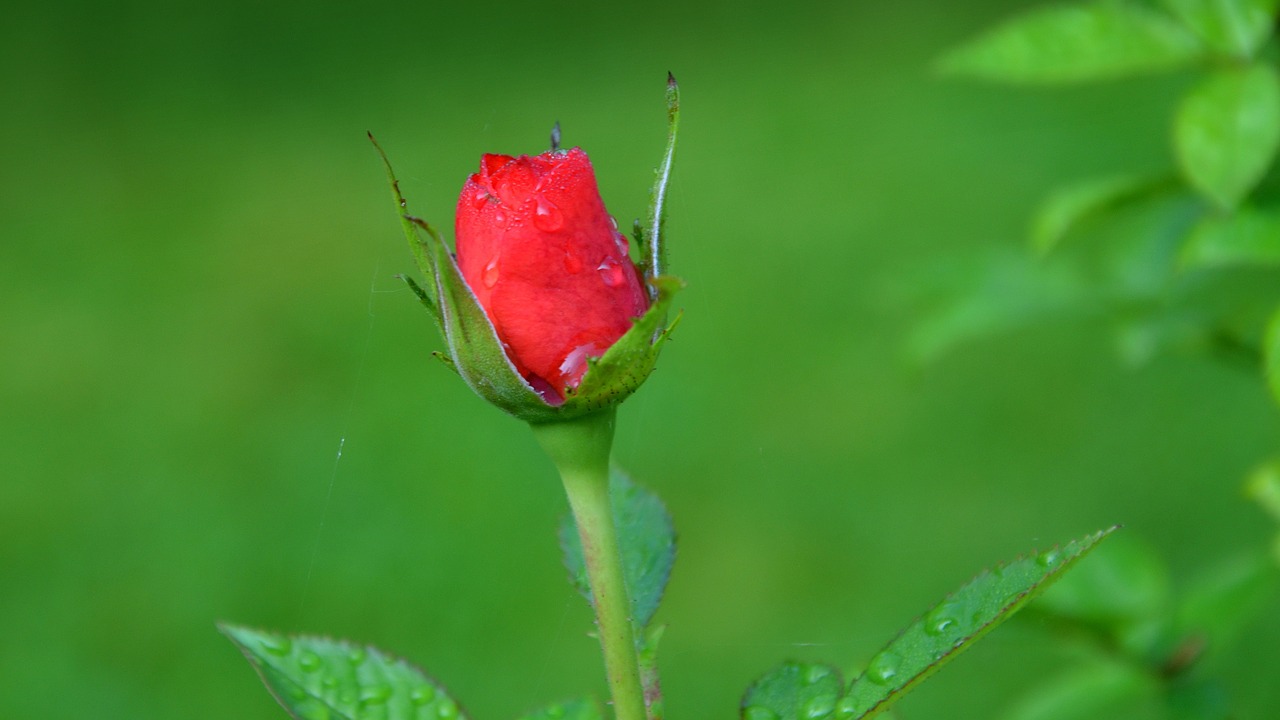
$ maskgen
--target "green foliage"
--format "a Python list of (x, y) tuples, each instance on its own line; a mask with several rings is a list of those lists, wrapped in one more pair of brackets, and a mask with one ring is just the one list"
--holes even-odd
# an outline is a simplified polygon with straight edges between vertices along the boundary
[(1167, 187), (1170, 180), (1166, 177), (1153, 178), (1121, 176), (1089, 180), (1062, 187), (1050, 194), (1037, 211), (1032, 221), (1031, 242), (1033, 248), (1042, 253), (1048, 253), (1072, 230), (1088, 220)]
[(1055, 548), (1007, 563), (980, 574), (912, 624), (870, 660), (864, 672), (852, 680), (834, 707), (827, 701), (836, 699), (830, 688), (839, 675), (825, 665), (782, 664), (750, 687), (743, 700), (743, 720), (788, 720), (794, 717), (815, 720), (831, 715), (839, 720), (857, 720), (879, 715), (918, 684), (1031, 601), (1116, 529), (1111, 528)]
[(830, 665), (787, 662), (772, 670), (750, 686), (744, 696), (741, 708), (742, 720), (821, 720), (835, 715), (837, 702), (843, 692), (843, 683), (839, 671)]
[(601, 720), (603, 716), (597, 702), (589, 698), (583, 698), (561, 703), (552, 704), (521, 716), (518, 720)]
[(947, 73), (997, 81), (1017, 83), (1058, 83), (1100, 80), (1187, 66), (1200, 56), (1200, 45), (1191, 33), (1167, 16), (1134, 4), (1098, 2), (1084, 5), (1067, 5), (1031, 11), (954, 50), (943, 59), (941, 67)]
[(1257, 185), (1272, 162), (1280, 140), (1280, 79), (1272, 68), (1266, 65), (1257, 64), (1248, 67), (1219, 70), (1208, 77), (1185, 97), (1175, 117), (1174, 132), (1176, 155), (1189, 183), (1224, 208), (1233, 209)]
[(292, 716), (301, 720), (466, 720), (466, 716), (440, 685), (404, 661), (392, 658), (374, 649), (322, 638), (299, 636), (288, 637), (231, 625), (221, 625), (220, 629), (240, 648), (273, 695)]
[(1247, 58), (1252, 56), (1270, 36), (1275, 19), (1277, 4), (1276, 0), (1164, 0), (1164, 4), (1213, 51), (1226, 55)]
[(1191, 231), (1181, 252), (1181, 264), (1185, 269), (1211, 268), (1235, 265), (1246, 266), (1280, 266), (1280, 211), (1243, 208), (1234, 214), (1204, 217)]
[[(645, 631), (661, 600), (675, 560), (675, 535), (672, 521), (664, 505), (657, 495), (632, 481), (626, 473), (616, 466), (610, 470), (610, 495), (622, 558), (624, 575), (638, 644), (644, 646), (646, 635)], [(573, 583), (586, 598), (591, 597), (581, 540), (571, 514), (561, 526), (560, 535), (565, 564)]]
[(1280, 404), (1280, 310), (1276, 311), (1269, 322), (1265, 337), (1265, 373), (1274, 398)]
[(1097, 720), (1101, 718), (1124, 718), (1131, 720), (1160, 717), (1156, 682), (1148, 675), (1126, 663), (1100, 658), (1051, 677), (1025, 695), (1002, 715), (1003, 720)]

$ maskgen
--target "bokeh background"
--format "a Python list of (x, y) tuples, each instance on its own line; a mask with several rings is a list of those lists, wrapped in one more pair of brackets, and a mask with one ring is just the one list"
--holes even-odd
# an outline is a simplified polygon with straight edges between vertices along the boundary
[[(329, 634), (376, 644), (425, 666), (479, 719), (501, 718), (604, 686), (586, 604), (566, 584), (553, 532), (566, 507), (554, 471), (523, 426), (479, 401), (428, 353), (441, 346), (428, 315), (393, 276), (412, 268), (367, 131), (374, 131), (396, 164), (413, 211), (449, 228), (457, 191), (482, 152), (541, 152), (553, 120), (592, 155), (606, 201), (621, 220), (642, 214), (664, 135), (662, 93), (668, 69), (681, 81), (685, 109), (668, 225), (672, 265), (688, 282), (683, 323), (649, 384), (621, 410), (617, 457), (666, 499), (681, 533), (680, 557), (660, 618), (670, 624), (661, 656), (671, 718), (733, 717), (744, 685), (784, 657), (855, 665), (982, 566), (1115, 523), (1168, 558), (1175, 588), (1220, 556), (1264, 542), (1272, 528), (1239, 493), (1241, 477), (1273, 448), (1280, 425), (1256, 374), (1199, 357), (1166, 356), (1135, 372), (1116, 360), (1102, 319), (1050, 322), (965, 345), (922, 366), (904, 351), (926, 308), (916, 287), (990, 252), (1021, 252), (1027, 218), (1039, 197), (1058, 182), (1124, 168), (1169, 167), (1167, 116), (1187, 77), (1055, 90), (1000, 89), (940, 78), (930, 68), (940, 52), (1025, 5), (1017, 0), (790, 3), (683, 2), (210, 4), (52, 1), (7, 7), (0, 31), (0, 713), (4, 718), (283, 718), (215, 621)], [(1005, 626), (902, 703), (902, 717), (983, 718), (1063, 661), (1034, 620)], [(1245, 717), (1265, 717), (1279, 700), (1280, 604), (1273, 602), (1223, 672)]]

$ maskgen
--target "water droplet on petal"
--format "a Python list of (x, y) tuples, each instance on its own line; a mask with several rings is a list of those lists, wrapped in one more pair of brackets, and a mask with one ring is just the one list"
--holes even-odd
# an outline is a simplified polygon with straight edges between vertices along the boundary
[(603, 353), (595, 342), (578, 346), (569, 353), (559, 367), (559, 371), (564, 377), (576, 380), (584, 372), (589, 357), (597, 357)]
[(499, 256), (494, 256), (484, 269), (481, 278), (484, 285), (488, 288), (492, 288), (497, 282), (499, 275), (499, 269), (498, 264), (499, 260)]
[(476, 210), (482, 209), (488, 203), (490, 196), (486, 190), (482, 188), (477, 188), (473, 194), (471, 199), (473, 206)]
[(606, 258), (597, 268), (605, 285), (611, 287), (620, 287), (625, 281), (625, 274), (623, 268), (613, 259)]
[(870, 681), (879, 685), (888, 685), (899, 673), (900, 658), (894, 653), (890, 651), (884, 651), (873, 657), (867, 667), (866, 674)]
[(539, 197), (536, 201), (533, 222), (538, 229), (548, 232), (560, 231), (564, 224), (564, 216), (558, 207), (545, 198)]
[(503, 226), (506, 224), (506, 215), (504, 211), (499, 209), (494, 212), (494, 222), (496, 225)]
[(431, 702), (435, 696), (435, 689), (429, 685), (424, 685), (415, 688), (411, 691), (410, 698), (415, 705), (425, 705)]
[(566, 252), (564, 260), (564, 265), (567, 272), (574, 274), (581, 272), (583, 265), (582, 261), (578, 256), (571, 252)]
[(821, 695), (810, 700), (804, 707), (804, 716), (809, 720), (817, 720), (829, 716), (833, 711), (835, 707), (837, 699), (835, 695)]
[(609, 214), (609, 220), (614, 231), (618, 231), (619, 226), (615, 217)]
[(618, 248), (619, 252), (622, 256), (628, 256), (630, 252), (630, 248), (628, 238), (623, 233), (615, 232), (615, 243)]
[(938, 636), (954, 629), (957, 614), (954, 607), (949, 603), (944, 603), (931, 610), (924, 618), (924, 629), (927, 634)]
[(323, 663), (320, 657), (316, 653), (309, 650), (306, 650), (299, 654), (298, 661), (299, 665), (305, 672), (313, 672), (321, 668)]

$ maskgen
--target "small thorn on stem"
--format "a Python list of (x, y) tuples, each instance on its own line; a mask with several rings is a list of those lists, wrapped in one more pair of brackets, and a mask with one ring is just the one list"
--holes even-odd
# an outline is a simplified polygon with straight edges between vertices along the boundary
[(550, 144), (552, 153), (560, 151), (561, 137), (561, 130), (560, 123), (556, 121), (550, 133)]

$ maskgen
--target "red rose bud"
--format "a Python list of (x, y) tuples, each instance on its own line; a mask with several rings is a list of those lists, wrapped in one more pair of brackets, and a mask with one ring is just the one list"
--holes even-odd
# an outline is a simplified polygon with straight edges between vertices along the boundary
[(675, 323), (666, 324), (673, 299), (683, 282), (665, 274), (663, 225), (666, 194), (678, 128), (679, 94), (673, 78), (667, 78), (668, 133), (664, 155), (657, 171), (647, 215), (634, 226), (642, 261), (639, 268), (630, 260), (627, 244), (604, 207), (589, 160), (581, 150), (557, 151), (558, 134), (553, 134), (553, 151), (536, 156), (483, 155), (480, 171), (466, 181), (456, 212), (456, 255), (428, 222), (411, 216), (385, 153), (374, 143), (386, 167), (395, 206), (424, 282), (405, 276), (404, 280), (435, 319), (447, 348), (437, 355), (481, 397), (516, 417), (537, 424), (567, 421), (608, 410), (629, 397), (648, 378)]
[(636, 266), (629, 257), (627, 239), (617, 229), (600, 196), (591, 163), (584, 151), (574, 148), (566, 152), (552, 151), (533, 157), (484, 154), (479, 172), (470, 176), (463, 188), (456, 213), (456, 251), (459, 270), (485, 311), (515, 368), (549, 405), (560, 405), (568, 391), (577, 387), (588, 367), (588, 358), (597, 358), (621, 338), (650, 305)]

